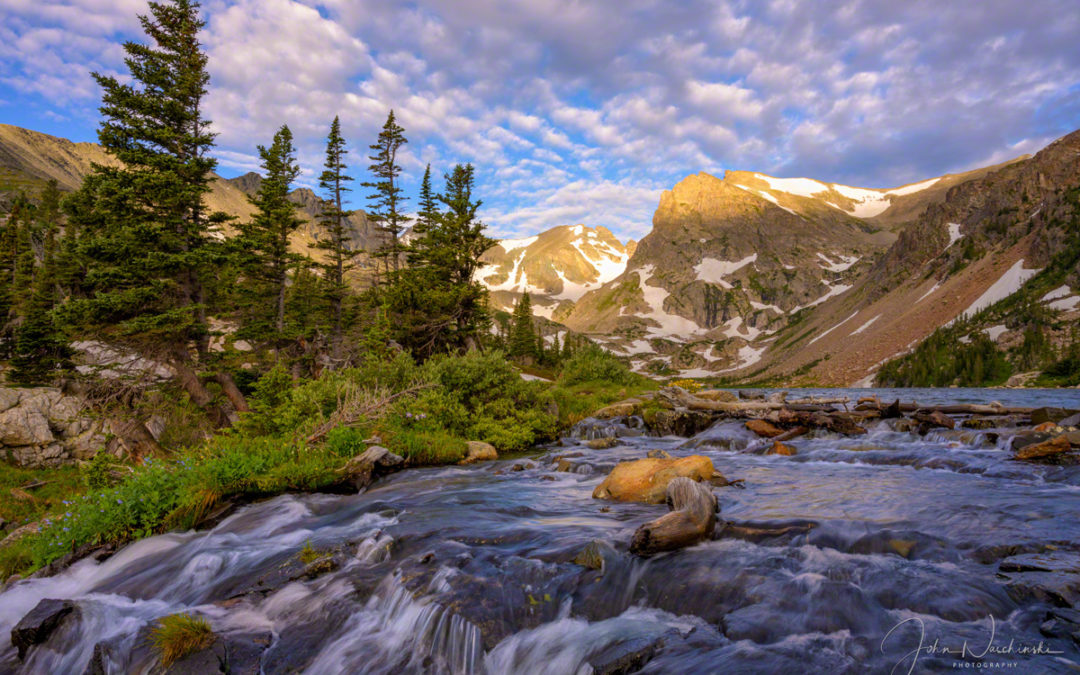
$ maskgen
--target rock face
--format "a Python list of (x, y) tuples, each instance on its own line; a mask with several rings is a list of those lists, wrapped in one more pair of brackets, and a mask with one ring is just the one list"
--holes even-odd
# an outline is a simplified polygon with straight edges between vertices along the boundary
[(664, 503), (668, 485), (673, 479), (683, 477), (699, 482), (709, 480), (715, 472), (711, 459), (700, 454), (676, 459), (649, 458), (619, 463), (598, 487), (593, 491), (593, 498), (620, 501), (632, 501), (656, 504)]
[(7, 461), (24, 467), (53, 466), (90, 458), (107, 443), (106, 431), (110, 430), (107, 423), (85, 414), (85, 405), (81, 399), (64, 394), (56, 388), (43, 387), (23, 389), (0, 388), (0, 450)]

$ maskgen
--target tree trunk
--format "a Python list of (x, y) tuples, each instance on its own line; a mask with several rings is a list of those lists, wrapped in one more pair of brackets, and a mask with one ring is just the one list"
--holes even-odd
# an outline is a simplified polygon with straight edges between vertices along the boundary
[(230, 374), (226, 372), (219, 372), (214, 377), (221, 387), (223, 391), (238, 412), (248, 412), (250, 409), (243, 394), (238, 388)]
[(195, 371), (191, 366), (186, 354), (182, 354), (182, 349), (174, 353), (171, 364), (183, 389), (188, 393), (194, 403), (207, 413), (215, 427), (221, 428), (229, 425), (228, 417), (219, 407), (212, 404), (212, 397)]
[(671, 512), (638, 528), (633, 535), (630, 546), (631, 554), (644, 555), (677, 549), (694, 544), (710, 536), (715, 525), (718, 508), (716, 497), (708, 487), (685, 477), (679, 477), (670, 481), (665, 493)]

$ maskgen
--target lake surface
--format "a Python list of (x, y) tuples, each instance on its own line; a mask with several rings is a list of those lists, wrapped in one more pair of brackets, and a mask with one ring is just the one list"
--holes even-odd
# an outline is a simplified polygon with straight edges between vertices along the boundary
[[(589, 434), (619, 434), (618, 447), (592, 451), (573, 438), (524, 456), (474, 466), (405, 470), (356, 495), (287, 495), (245, 507), (209, 531), (165, 534), (135, 543), (102, 563), (84, 560), (56, 577), (22, 581), (0, 595), (0, 672), (82, 673), (93, 658), (105, 672), (139, 672), (148, 669), (139, 630), (157, 617), (183, 611), (205, 614), (222, 636), (241, 636), (266, 650), (248, 660), (265, 673), (584, 673), (623, 662), (645, 673), (897, 673), (992, 669), (1015, 673), (1075, 673), (1080, 667), (1074, 604), (1080, 595), (1080, 467), (1012, 462), (1007, 443), (1016, 429), (933, 431), (922, 437), (873, 422), (866, 436), (848, 438), (819, 432), (793, 441), (795, 457), (755, 454), (764, 444), (737, 422), (722, 422), (693, 438), (650, 437), (622, 424), (591, 426)], [(743, 479), (743, 487), (714, 487), (722, 512), (713, 541), (646, 559), (625, 552), (636, 527), (663, 514), (666, 507), (594, 501), (592, 491), (618, 461), (640, 458), (654, 448), (679, 456), (704, 453), (728, 479)], [(1080, 408), (1080, 390), (852, 390), (848, 394), (929, 403), (1000, 401), (1004, 404)], [(7, 640), (11, 627), (43, 598), (75, 599), (81, 614), (20, 662)], [(337, 568), (323, 574), (289, 578), (304, 544), (336, 554)], [(573, 558), (593, 540), (605, 551), (602, 572), (574, 564)], [(575, 453), (569, 471), (556, 471), (552, 458)]]

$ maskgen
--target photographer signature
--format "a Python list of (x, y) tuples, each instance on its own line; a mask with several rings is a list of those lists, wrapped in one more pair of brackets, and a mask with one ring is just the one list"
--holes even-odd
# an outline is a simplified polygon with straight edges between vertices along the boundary
[(910, 665), (906, 671), (907, 675), (914, 673), (920, 655), (952, 655), (962, 659), (970, 659), (981, 660), (987, 657), (1014, 655), (1037, 656), (1051, 656), (1065, 653), (1054, 650), (1040, 640), (1037, 644), (1018, 644), (1013, 638), (1006, 644), (995, 644), (996, 622), (991, 614), (989, 639), (986, 643), (973, 646), (965, 639), (959, 647), (942, 645), (938, 638), (927, 645), (924, 621), (917, 617), (911, 617), (900, 622), (884, 635), (880, 648), (882, 653), (886, 653), (886, 644), (893, 633), (906, 624), (913, 623), (918, 625), (919, 635), (918, 647), (905, 653), (892, 669), (889, 675), (894, 675), (910, 658)]

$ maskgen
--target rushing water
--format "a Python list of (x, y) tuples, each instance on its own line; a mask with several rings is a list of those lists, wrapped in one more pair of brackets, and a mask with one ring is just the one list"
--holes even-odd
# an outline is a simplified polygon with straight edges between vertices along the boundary
[[(359, 496), (287, 495), (243, 508), (210, 531), (166, 534), (135, 543), (102, 563), (84, 560), (56, 577), (21, 581), (0, 595), (0, 638), (43, 598), (75, 599), (80, 613), (19, 662), (9, 642), (0, 647), (0, 672), (81, 673), (94, 658), (107, 673), (149, 672), (144, 626), (158, 617), (182, 611), (203, 613), (226, 640), (233, 668), (245, 663), (240, 645), (255, 646), (245, 665), (267, 673), (586, 673), (626, 656), (646, 673), (787, 673), (944, 672), (979, 667), (1026, 673), (1076, 672), (1080, 667), (1079, 637), (1052, 637), (1045, 624), (1052, 611), (1080, 620), (1066, 605), (1080, 600), (1080, 468), (1011, 462), (1008, 429), (939, 431), (920, 438), (875, 422), (867, 436), (847, 438), (822, 433), (793, 441), (794, 457), (755, 454), (763, 444), (736, 422), (723, 422), (691, 439), (646, 437), (631, 425), (610, 427), (623, 438), (613, 450), (590, 450), (573, 438), (523, 457), (473, 466), (409, 470), (384, 479)], [(590, 493), (617, 461), (640, 458), (656, 447), (675, 455), (706, 454), (728, 479), (744, 479), (743, 487), (716, 488), (723, 520), (711, 542), (647, 559), (630, 556), (625, 548), (635, 527), (662, 514), (665, 507), (593, 501)], [(942, 402), (971, 400), (1080, 408), (1080, 391), (907, 391), (901, 398)], [(292, 576), (298, 551), (306, 544), (336, 552), (337, 568), (321, 575)], [(606, 541), (603, 572), (577, 566), (571, 559), (593, 540)], [(556, 472), (553, 457), (577, 453), (570, 471)]]

